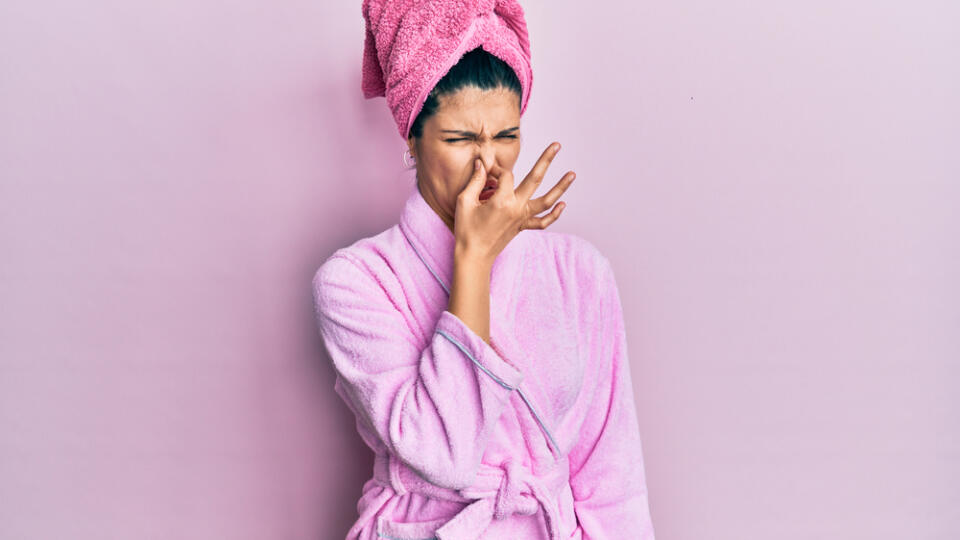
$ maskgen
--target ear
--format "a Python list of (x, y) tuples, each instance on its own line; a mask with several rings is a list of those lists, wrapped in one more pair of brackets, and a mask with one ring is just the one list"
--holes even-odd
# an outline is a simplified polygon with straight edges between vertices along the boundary
[(416, 155), (415, 148), (416, 150), (415, 138), (411, 136), (411, 137), (407, 139), (407, 143), (410, 154), (414, 159), (416, 159)]

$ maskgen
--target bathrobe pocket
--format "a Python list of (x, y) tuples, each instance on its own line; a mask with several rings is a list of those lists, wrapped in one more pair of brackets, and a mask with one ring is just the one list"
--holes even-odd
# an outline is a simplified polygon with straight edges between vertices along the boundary
[(436, 540), (436, 530), (438, 529), (451, 519), (448, 516), (426, 521), (410, 522), (403, 522), (391, 520), (384, 516), (378, 516), (376, 530), (379, 537), (385, 538), (391, 540)]

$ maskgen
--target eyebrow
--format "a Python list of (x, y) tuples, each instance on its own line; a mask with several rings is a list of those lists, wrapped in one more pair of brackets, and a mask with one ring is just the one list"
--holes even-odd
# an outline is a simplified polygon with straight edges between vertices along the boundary
[[(441, 132), (446, 133), (451, 133), (469, 136), (474, 136), (478, 135), (474, 132), (458, 130), (441, 130)], [(503, 135), (519, 129), (519, 126), (515, 126), (510, 128), (505, 129), (497, 133), (496, 136)]]

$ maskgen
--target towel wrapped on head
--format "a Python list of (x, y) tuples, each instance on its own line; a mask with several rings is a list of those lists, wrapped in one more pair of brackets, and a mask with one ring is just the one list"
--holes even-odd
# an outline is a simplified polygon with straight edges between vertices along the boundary
[(402, 138), (408, 138), (410, 129), (429, 93), (437, 83), (465, 53), (479, 46), (502, 60), (514, 70), (522, 86), (520, 115), (526, 110), (533, 78), (530, 62), (530, 43), (523, 11), (517, 0), (363, 0), (362, 12), (366, 25), (362, 72), (362, 88), (365, 98), (385, 96)]

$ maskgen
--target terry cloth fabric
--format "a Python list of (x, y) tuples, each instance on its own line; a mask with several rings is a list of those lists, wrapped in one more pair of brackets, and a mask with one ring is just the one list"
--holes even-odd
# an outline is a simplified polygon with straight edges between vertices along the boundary
[(406, 139), (413, 123), (429, 93), (437, 83), (465, 53), (479, 46), (508, 64), (515, 72), (522, 86), (520, 115), (524, 113), (529, 98), (533, 77), (530, 61), (530, 44), (523, 10), (517, 0), (363, 0), (362, 11), (366, 26), (361, 85), (365, 98), (385, 96), (401, 136)]
[(460, 540), (505, 539), (654, 540), (619, 291), (609, 261), (587, 240), (572, 234), (536, 229), (522, 230), (495, 259), (491, 272), (489, 344), (447, 308), (453, 270), (454, 234), (413, 186), (397, 224), (382, 232), (337, 250), (317, 269), (312, 282), (318, 327), (336, 374), (334, 389), (356, 416), (356, 430), (376, 455), (372, 478), (365, 483), (357, 507), (359, 516), (346, 535), (347, 540), (418, 539)]

